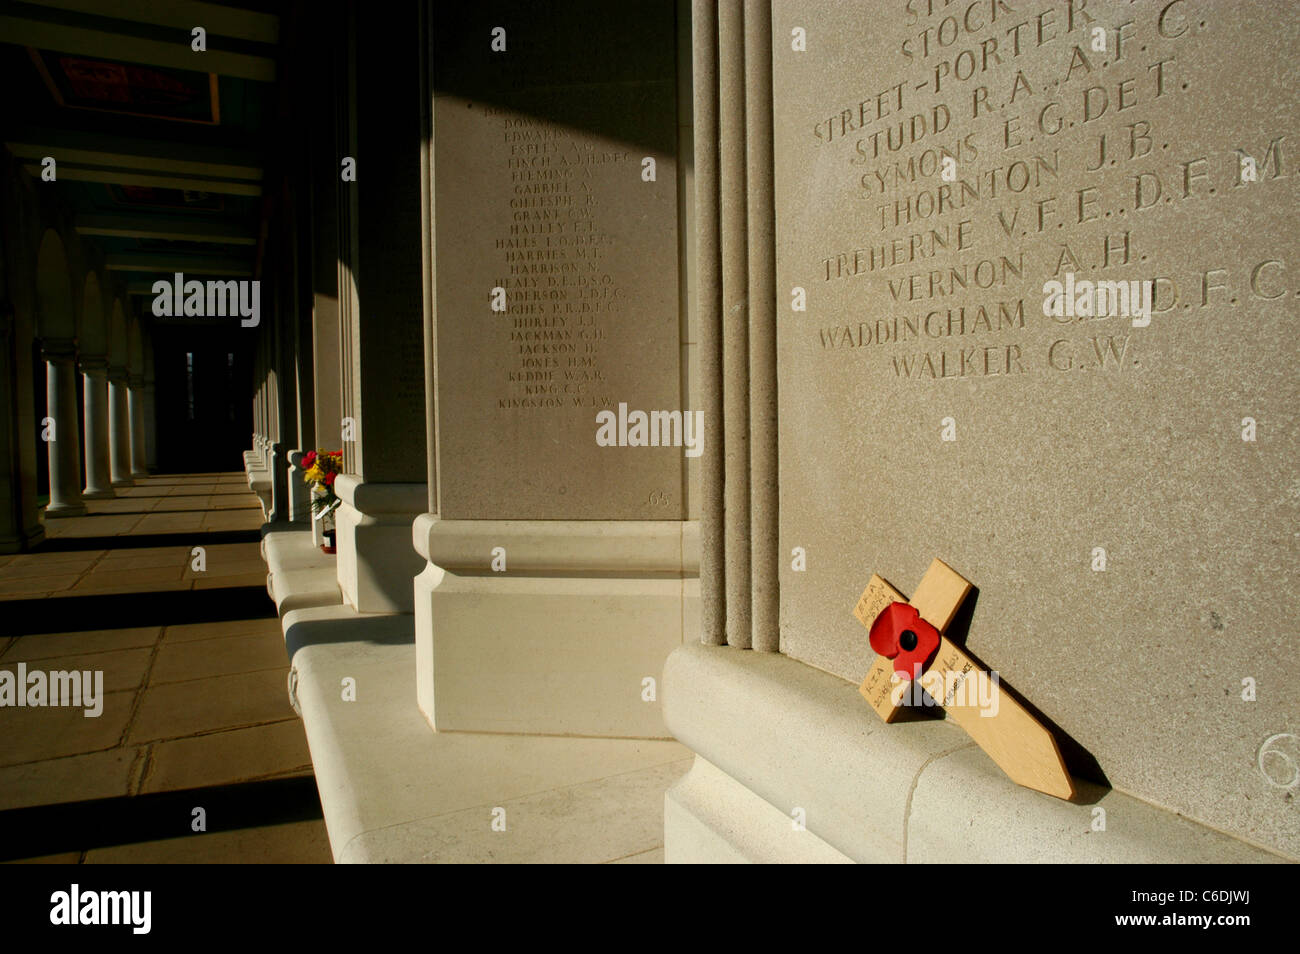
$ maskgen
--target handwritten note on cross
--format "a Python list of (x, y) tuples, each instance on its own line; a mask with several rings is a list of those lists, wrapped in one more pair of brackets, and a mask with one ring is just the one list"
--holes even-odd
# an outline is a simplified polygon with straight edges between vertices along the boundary
[[(940, 560), (934, 559), (910, 601), (874, 573), (854, 609), (854, 615), (870, 631), (891, 625), (895, 619), (919, 618), (938, 632), (938, 649), (916, 680), (934, 702), (943, 706), (948, 717), (961, 728), (1018, 784), (1063, 799), (1073, 799), (1075, 790), (1052, 734), (1002, 688), (996, 673), (991, 676), (944, 634), (973, 585)], [(878, 655), (858, 690), (886, 724), (894, 721), (914, 687), (898, 657)], [(916, 633), (906, 630), (901, 649), (912, 649), (917, 643)]]

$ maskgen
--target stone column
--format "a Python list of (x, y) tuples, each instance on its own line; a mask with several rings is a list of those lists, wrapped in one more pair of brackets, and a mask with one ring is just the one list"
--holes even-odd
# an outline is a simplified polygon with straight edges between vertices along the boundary
[(115, 496), (111, 483), (110, 464), (109, 404), (106, 360), (102, 357), (83, 357), (80, 361), (84, 385), (84, 408), (86, 485), (82, 495), (86, 499), (110, 498)]
[(148, 472), (144, 440), (144, 409), (143, 378), (142, 374), (130, 374), (128, 379), (129, 438), (131, 462), (131, 473), (133, 478), (140, 478), (148, 476)]
[[(688, 462), (723, 436), (720, 427), (689, 404), (679, 281), (676, 16), (669, 3), (631, 4), (615, 24), (591, 24), (572, 6), (539, 7), (523, 2), (509, 5), (512, 69), (503, 71), (475, 56), (463, 38), (479, 30), (471, 8), (443, 11), (425, 40), (435, 76), (426, 175), (431, 220), (427, 256), (428, 417), (435, 424), (428, 468), (437, 491), (413, 529), (417, 551), (429, 561), (416, 582), (417, 703), (435, 729), (625, 737), (665, 737), (658, 687), (666, 657), (686, 639), (698, 640), (698, 536), (686, 502)], [(519, 128), (560, 156), (601, 156), (599, 163), (580, 163), (582, 188), (542, 201), (517, 201), (509, 142)], [(522, 266), (533, 248), (546, 249), (540, 270)], [(641, 418), (640, 440), (628, 430), (629, 412)], [(556, 161), (538, 163), (560, 182)], [(505, 307), (492, 310), (494, 287)], [(606, 423), (621, 414), (622, 430)]]
[(288, 476), (289, 522), (297, 524), (305, 524), (311, 520), (310, 489), (302, 477), (306, 470), (301, 464), (304, 451), (300, 449), (291, 450), (288, 456), (289, 465)]
[(289, 474), (289, 454), (284, 444), (277, 439), (269, 447), (268, 468), (270, 481), (269, 502), (266, 516), (268, 523), (289, 522), (288, 478)]
[(144, 339), (144, 353), (145, 363), (143, 392), (144, 404), (144, 439), (146, 459), (146, 469), (151, 473), (157, 471), (157, 432), (155, 399), (156, 395), (154, 358), (152, 340), (149, 336)]
[[(359, 16), (344, 42), (355, 45), (354, 56), (345, 46), (340, 52), (341, 89), (347, 108), (339, 110), (339, 155), (385, 155), (385, 171), (346, 182), (331, 176), (338, 190), (338, 275), (342, 416), (350, 422), (343, 434), (344, 472), (334, 487), (343, 504), (335, 511), (338, 582), (347, 603), (362, 612), (413, 612), (414, 579), (424, 565), (412, 544), (412, 523), (427, 506), (427, 460), (425, 438), (425, 380), (422, 311), (423, 278), (421, 218), (421, 102), (419, 65), (414, 57), (393, 59), (390, 46), (392, 33), (415, 35), (417, 14), (413, 6), (385, 22)], [(390, 120), (374, 122), (379, 110), (392, 107)]]
[(109, 367), (108, 376), (108, 400), (110, 467), (112, 487), (129, 487), (134, 485), (131, 470), (131, 443), (127, 375), (125, 369)]
[(155, 472), (157, 468), (155, 384), (152, 380), (146, 379), (143, 390), (144, 408), (144, 438), (146, 457), (146, 469), (150, 472)]
[(695, 0), (693, 18), (696, 183), (695, 214), (700, 282), (697, 329), (700, 346), (700, 385), (704, 407), (720, 414), (725, 446), (707, 445), (702, 462), (701, 500), (703, 642), (774, 652), (779, 650), (777, 435), (776, 421), (775, 272), (771, 91), (771, 17), (769, 5)]
[[(23, 530), (24, 512), (22, 461), (20, 454), (20, 427), (23, 422), (30, 424), (30, 415), (19, 416), (19, 408), (15, 404), (15, 388), (1, 387), (0, 392), (0, 554), (12, 553), (23, 549), (25, 541)], [(0, 381), (11, 382), (18, 378), (14, 364), (15, 315), (5, 302), (0, 302)]]
[(49, 458), (50, 500), (46, 510), (46, 517), (82, 515), (87, 511), (80, 495), (80, 457), (79, 426), (76, 402), (75, 342), (68, 339), (46, 339), (42, 344), (42, 352), (47, 364), (47, 420), (43, 422), (49, 437), (47, 443)]

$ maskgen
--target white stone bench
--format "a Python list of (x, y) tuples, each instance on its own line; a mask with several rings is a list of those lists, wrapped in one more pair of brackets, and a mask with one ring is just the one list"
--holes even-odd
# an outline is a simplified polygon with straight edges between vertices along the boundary
[[(408, 614), (359, 614), (342, 605), (289, 611), (282, 621), (291, 662), (290, 696), (303, 718), (335, 862), (654, 862), (662, 859), (664, 791), (688, 769), (691, 753), (674, 741), (432, 731), (416, 703), (414, 617)], [(354, 680), (355, 702), (343, 699), (344, 679)], [(493, 829), (494, 816), (503, 819), (505, 831)]]

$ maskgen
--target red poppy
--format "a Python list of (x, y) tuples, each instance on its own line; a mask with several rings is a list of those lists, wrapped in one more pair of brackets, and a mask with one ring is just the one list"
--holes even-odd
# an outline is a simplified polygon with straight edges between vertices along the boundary
[(937, 629), (921, 617), (915, 607), (903, 602), (893, 602), (881, 612), (871, 626), (869, 638), (873, 651), (894, 661), (894, 671), (906, 679), (914, 679), (920, 675), (938, 648), (940, 639)]

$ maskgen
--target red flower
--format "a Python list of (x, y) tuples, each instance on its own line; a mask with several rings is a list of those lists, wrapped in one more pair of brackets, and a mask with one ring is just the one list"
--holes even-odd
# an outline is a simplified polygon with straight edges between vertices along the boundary
[(301, 466), (305, 469), (309, 469), (312, 467), (317, 455), (315, 450), (303, 453), (301, 460)]
[(337, 475), (332, 472), (325, 475), (323, 481), (326, 486), (332, 489)]
[(893, 602), (882, 611), (871, 626), (869, 639), (872, 649), (879, 654), (893, 660), (895, 672), (907, 680), (917, 678), (939, 647), (940, 637), (937, 629), (921, 617), (915, 607), (903, 602)]

